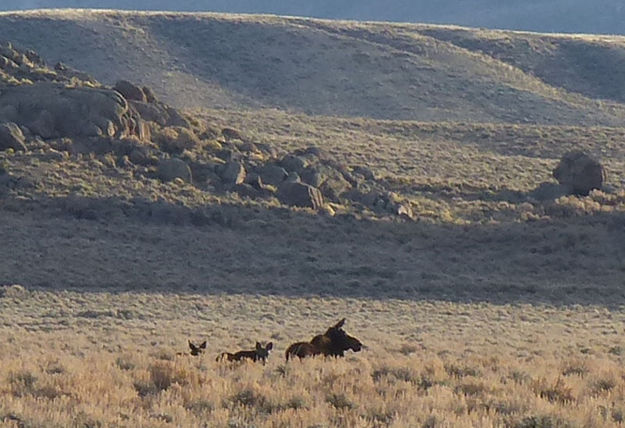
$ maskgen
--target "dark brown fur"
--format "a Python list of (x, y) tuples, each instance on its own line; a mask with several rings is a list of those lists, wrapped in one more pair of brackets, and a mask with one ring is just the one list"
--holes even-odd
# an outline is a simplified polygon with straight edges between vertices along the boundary
[(253, 350), (244, 350), (233, 353), (225, 352), (219, 355), (216, 359), (216, 361), (223, 360), (224, 358), (230, 361), (241, 361), (247, 359), (249, 359), (255, 362), (260, 361), (265, 364), (270, 352), (273, 347), (273, 343), (269, 342), (264, 348), (259, 342), (256, 342), (256, 348)]
[(287, 362), (290, 357), (298, 356), (301, 359), (306, 357), (318, 355), (343, 357), (345, 351), (350, 349), (355, 352), (359, 352), (363, 346), (361, 342), (356, 338), (348, 335), (342, 328), (346, 320), (342, 318), (338, 323), (331, 327), (322, 335), (317, 335), (309, 342), (298, 342), (290, 345), (285, 354)]
[(285, 352), (287, 362), (290, 356), (294, 357), (295, 355), (301, 359), (310, 356), (320, 355), (321, 351), (310, 342), (298, 342), (291, 345)]
[[(188, 345), (190, 349), (189, 354), (193, 356), (197, 356), (201, 354), (206, 348), (207, 344), (206, 340), (199, 345), (197, 345), (193, 344), (189, 339), (188, 344)], [(185, 353), (179, 353), (175, 354), (178, 355), (185, 355)]]

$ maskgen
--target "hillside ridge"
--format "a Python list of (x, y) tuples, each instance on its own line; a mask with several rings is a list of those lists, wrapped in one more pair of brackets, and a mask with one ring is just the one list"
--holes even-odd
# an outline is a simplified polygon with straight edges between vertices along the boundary
[[(432, 121), (453, 121), (618, 126), (625, 122), (624, 92), (609, 88), (625, 87), (621, 63), (625, 55), (625, 37), (569, 36), (507, 31), (484, 31), (453, 26), (336, 21), (242, 14), (145, 12), (63, 9), (0, 14), (0, 27), (3, 37), (21, 47), (37, 50), (51, 63), (61, 61), (91, 74), (104, 83), (111, 84), (120, 79), (129, 79), (153, 88), (162, 99), (178, 107), (242, 109), (275, 108), (315, 115)], [(598, 59), (602, 65), (599, 73), (591, 73)]]

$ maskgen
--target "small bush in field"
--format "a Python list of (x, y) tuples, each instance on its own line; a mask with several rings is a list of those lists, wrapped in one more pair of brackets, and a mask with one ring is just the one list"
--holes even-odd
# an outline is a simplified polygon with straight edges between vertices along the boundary
[(158, 132), (154, 137), (154, 141), (165, 151), (171, 153), (181, 153), (185, 150), (192, 150), (199, 145), (199, 139), (191, 130), (181, 127), (167, 127)]
[(562, 370), (562, 375), (566, 376), (575, 375), (582, 377), (588, 373), (589, 369), (584, 361), (573, 361), (566, 363)]
[(326, 401), (330, 404), (337, 409), (354, 409), (355, 405), (345, 394), (341, 393), (332, 393), (327, 396)]
[(617, 385), (617, 381), (614, 377), (609, 375), (604, 376), (599, 378), (595, 380), (591, 383), (591, 388), (594, 393), (599, 394), (611, 391)]
[(574, 401), (574, 397), (572, 394), (572, 388), (568, 387), (562, 379), (558, 378), (555, 383), (549, 384), (543, 379), (536, 384), (537, 395), (551, 402), (569, 403)]

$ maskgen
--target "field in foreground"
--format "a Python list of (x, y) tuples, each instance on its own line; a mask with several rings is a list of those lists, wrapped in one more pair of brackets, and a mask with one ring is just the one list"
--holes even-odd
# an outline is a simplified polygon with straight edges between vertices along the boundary
[[(100, 111), (92, 100), (52, 121), (70, 93), (119, 95), (66, 66), (50, 68), (34, 53), (3, 44), (2, 95), (23, 94), (1, 112), (17, 123), (14, 144), (0, 153), (0, 234), (4, 251), (0, 262), (0, 424), (19, 427), (78, 426), (436, 426), (574, 427), (619, 426), (624, 420), (625, 240), (625, 109), (619, 92), (623, 38), (549, 36), (436, 27), (344, 23), (263, 17), (58, 11), (0, 15), (0, 31), (25, 48), (38, 48), (49, 61), (63, 60), (111, 83), (120, 78), (138, 79), (171, 103), (197, 108), (180, 116), (137, 87), (140, 99), (126, 115), (88, 116), (86, 134), (71, 132), (87, 111)], [(289, 343), (310, 338), (346, 315), (347, 329), (369, 347), (342, 360), (284, 363), (282, 355)], [(586, 196), (561, 193), (550, 171), (568, 150), (584, 150), (603, 162), (608, 182)], [(218, 352), (252, 347), (256, 340), (276, 342), (276, 353), (267, 366), (216, 364)], [(81, 86), (33, 98), (24, 89), (43, 78)], [(208, 354), (198, 358), (182, 355), (188, 339), (209, 343)], [(24, 105), (38, 106), (53, 103), (32, 117), (21, 113)], [(288, 196), (294, 184), (309, 196), (303, 203)], [(129, 125), (149, 117), (149, 134)], [(171, 164), (185, 170), (167, 174)]]
[[(150, 293), (66, 292), (31, 291), (9, 286), (0, 299), (0, 421), (7, 426), (47, 427), (56, 426), (194, 426), (265, 427), (384, 426), (451, 427), (455, 426), (566, 427), (621, 426), (625, 416), (624, 311), (582, 306), (560, 308), (547, 305), (458, 303), (347, 298), (298, 298), (244, 295), (179, 295)], [(369, 346), (360, 353), (349, 353), (345, 359), (284, 362), (283, 351), (292, 342), (307, 339), (347, 315), (346, 330)], [(251, 348), (256, 340), (275, 342), (276, 349), (266, 365), (216, 363), (215, 358), (221, 351)], [(175, 354), (186, 351), (186, 340), (208, 340), (208, 352), (201, 357)]]

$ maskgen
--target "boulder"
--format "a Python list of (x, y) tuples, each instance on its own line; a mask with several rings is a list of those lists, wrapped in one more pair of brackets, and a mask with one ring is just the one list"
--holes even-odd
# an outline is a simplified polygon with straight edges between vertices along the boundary
[(572, 151), (565, 154), (553, 171), (554, 178), (563, 186), (570, 187), (572, 194), (583, 195), (587, 195), (592, 189), (600, 189), (603, 184), (605, 177), (605, 172), (603, 167), (600, 162), (589, 155), (581, 151)]
[(170, 126), (162, 129), (154, 134), (153, 139), (161, 148), (163, 150), (170, 153), (181, 153), (185, 150), (193, 150), (199, 143), (199, 139), (191, 130), (183, 127)]
[(158, 167), (158, 174), (159, 178), (163, 181), (172, 181), (179, 178), (186, 182), (192, 182), (192, 175), (191, 170), (188, 164), (182, 160), (177, 158), (173, 158), (171, 159), (164, 159), (159, 162)]
[(307, 165), (308, 162), (303, 157), (290, 154), (288, 154), (280, 160), (279, 165), (285, 169), (290, 172), (294, 172), (301, 173)]
[(264, 183), (269, 185), (278, 186), (285, 181), (289, 174), (285, 169), (277, 165), (269, 164), (264, 166), (260, 169), (258, 173)]
[(326, 177), (322, 184), (319, 187), (323, 194), (327, 196), (330, 199), (336, 202), (338, 201), (340, 196), (352, 188), (351, 183), (344, 178), (343, 174), (336, 170), (328, 168), (324, 173)]
[[(116, 91), (108, 89), (84, 87), (67, 87), (61, 84), (51, 83), (37, 83), (32, 85), (5, 87), (0, 94), (0, 104), (4, 107), (0, 112), (8, 114), (14, 110), (6, 106), (12, 106), (19, 111), (19, 115), (12, 115), (15, 123), (30, 130), (33, 134), (38, 135), (45, 139), (68, 137), (112, 136), (121, 137), (132, 134), (131, 125), (131, 118), (126, 100)], [(7, 120), (0, 115), (0, 121)]]
[(25, 138), (20, 128), (15, 123), (9, 122), (4, 123), (0, 123), (0, 151), (8, 149), (12, 149), (16, 151), (26, 151)]
[(318, 210), (323, 207), (324, 203), (323, 196), (318, 189), (305, 183), (297, 182), (284, 182), (278, 189), (277, 198), (283, 203), (290, 206), (304, 207)]
[(190, 124), (177, 110), (158, 101), (148, 102), (133, 100), (129, 100), (130, 109), (145, 121), (154, 122), (162, 126), (173, 126), (186, 128), (190, 128)]
[(127, 100), (131, 100), (143, 102), (147, 102), (147, 97), (143, 90), (138, 86), (128, 81), (124, 80), (120, 80), (115, 84), (114, 89), (124, 96)]
[(303, 149), (297, 149), (292, 153), (297, 156), (301, 156), (306, 158), (310, 158), (327, 159), (328, 157), (327, 153), (322, 149), (318, 147), (314, 146), (310, 146)]
[(150, 103), (156, 103), (157, 101), (157, 99), (151, 88), (144, 86), (142, 89), (145, 96), (147, 102)]
[(220, 175), (224, 183), (228, 185), (238, 185), (244, 183), (246, 176), (246, 171), (244, 166), (240, 162), (232, 161), (227, 163), (221, 168)]
[(221, 131), (222, 136), (228, 141), (231, 140), (243, 140), (242, 134), (238, 130), (231, 128), (223, 128)]
[(260, 194), (259, 190), (253, 187), (252, 185), (244, 183), (239, 183), (234, 186), (233, 190), (235, 191), (241, 196), (253, 199), (259, 196)]
[(315, 187), (319, 187), (323, 182), (326, 178), (317, 167), (310, 166), (301, 171), (301, 177), (302, 181)]
[(369, 180), (375, 180), (375, 176), (371, 169), (367, 167), (363, 166), (354, 166), (353, 169), (353, 174), (362, 176), (364, 179)]

